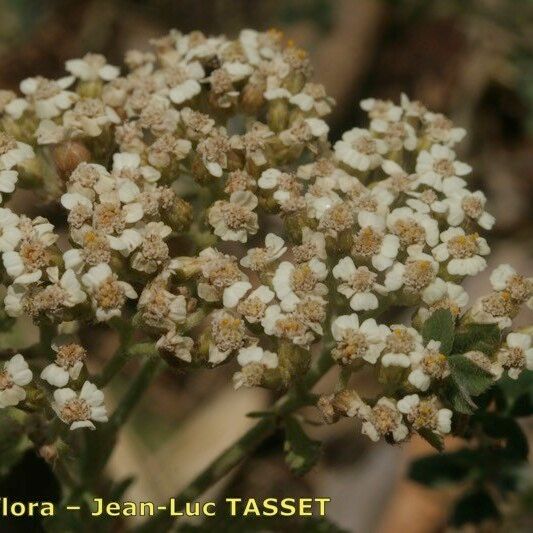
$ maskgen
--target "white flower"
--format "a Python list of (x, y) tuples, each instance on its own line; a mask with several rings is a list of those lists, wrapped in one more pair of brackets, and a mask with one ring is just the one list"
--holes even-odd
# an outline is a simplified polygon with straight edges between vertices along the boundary
[(246, 330), (244, 321), (239, 317), (229, 313), (226, 310), (220, 309), (212, 312), (211, 329), (211, 335), (209, 345), (209, 349), (208, 362), (213, 365), (218, 365), (224, 361), (233, 353), (242, 347), (245, 341)]
[(377, 442), (383, 436), (391, 436), (396, 443), (405, 440), (409, 434), (409, 430), (403, 422), (403, 418), (402, 414), (398, 409), (394, 400), (383, 397), (379, 399), (374, 407), (365, 404), (358, 409), (357, 416), (363, 420), (362, 429), (362, 433), (368, 436), (372, 441)]
[(288, 339), (294, 344), (306, 347), (313, 341), (314, 336), (307, 325), (299, 314), (295, 313), (284, 313), (278, 304), (268, 306), (261, 321), (261, 324), (266, 334)]
[(422, 336), (413, 328), (398, 324), (390, 325), (390, 333), (386, 336), (384, 352), (381, 358), (381, 364), (385, 367), (396, 366), (404, 368), (408, 368), (411, 364), (411, 359), (417, 357), (419, 353), (423, 351)]
[[(164, 267), (169, 262), (169, 247), (164, 240), (172, 234), (172, 229), (162, 222), (150, 222), (137, 230), (125, 230), (119, 238), (124, 247), (121, 251), (124, 255), (128, 255), (135, 249), (131, 261), (131, 265), (135, 270), (152, 274)], [(121, 249), (119, 244), (115, 249)]]
[(202, 66), (197, 60), (189, 63), (182, 62), (173, 67), (170, 75), (167, 80), (169, 87), (168, 97), (176, 104), (181, 104), (189, 100), (201, 92), (201, 86), (199, 82), (206, 75)]
[(456, 155), (454, 151), (447, 147), (439, 144), (434, 144), (429, 152), (426, 150), (421, 151), (417, 158), (416, 167), (416, 171), (420, 176), (419, 183), (428, 185), (438, 190), (442, 190), (443, 179), (463, 176), (469, 174), (473, 169), (465, 163), (456, 160)]
[(278, 364), (278, 358), (277, 354), (266, 350), (258, 346), (252, 346), (245, 348), (241, 348), (238, 353), (237, 358), (238, 363), (242, 367), (242, 371), (236, 373), (233, 377), (234, 387), (237, 389), (243, 386), (254, 386), (260, 384), (265, 370), (277, 368)]
[(71, 86), (75, 79), (72, 75), (55, 80), (49, 80), (39, 77), (25, 79), (20, 84), (20, 90), (33, 103), (36, 116), (41, 119), (49, 119), (57, 117), (64, 111), (70, 108), (78, 98), (78, 94), (65, 90)]
[(0, 372), (0, 408), (14, 406), (26, 398), (26, 392), (23, 387), (27, 385), (31, 382), (33, 375), (26, 362), (21, 354), (17, 354), (3, 364), (3, 368)]
[(122, 121), (112, 107), (106, 106), (101, 100), (93, 98), (85, 98), (78, 101), (73, 108), (65, 112), (63, 116), (63, 126), (71, 131), (73, 136), (82, 136), (97, 137), (101, 135), (104, 128), (112, 124), (118, 124)]
[(263, 269), (273, 262), (280, 258), (287, 250), (284, 240), (276, 234), (270, 233), (265, 236), (265, 248), (253, 248), (248, 250), (246, 255), (240, 261), (240, 263), (243, 267), (258, 271)]
[(87, 427), (94, 430), (95, 426), (93, 422), (108, 422), (107, 411), (104, 403), (104, 394), (92, 383), (86, 380), (78, 396), (75, 391), (69, 388), (65, 388), (57, 389), (54, 393), (54, 399), (52, 407), (60, 419), (65, 423), (69, 425), (71, 430)]
[(18, 317), (24, 315), (23, 300), (27, 293), (27, 287), (24, 285), (13, 284), (8, 286), (4, 300), (4, 307), (6, 312), (8, 316), (13, 317)]
[(328, 125), (324, 120), (316, 118), (306, 118), (304, 121), (308, 127), (312, 136), (318, 138), (324, 138), (328, 135), (329, 129), (330, 129)]
[[(262, 319), (268, 305), (273, 299), (275, 297), (275, 293), (266, 285), (261, 285), (251, 292), (246, 298), (239, 301), (237, 307), (237, 311), (246, 318), (247, 321), (251, 323), (256, 323)], [(240, 292), (244, 295), (246, 291), (243, 291), (247, 287), (242, 287)]]
[(434, 213), (438, 216), (448, 212), (448, 206), (445, 201), (441, 201), (434, 190), (430, 189), (427, 189), (422, 192), (412, 191), (407, 191), (407, 194), (411, 197), (404, 202), (411, 208), (419, 213), (431, 215), (431, 213)]
[(487, 324), (497, 324), (500, 329), (510, 328), (512, 324), (512, 319), (518, 310), (518, 306), (517, 302), (513, 300), (507, 291), (497, 291), (477, 299), (472, 306), (468, 313), (474, 323)]
[(464, 276), (469, 275), (474, 276), (486, 268), (486, 261), (482, 256), (490, 254), (490, 249), (487, 244), (486, 240), (475, 233), (467, 235), (462, 228), (453, 227), (443, 231), (440, 235), (441, 244), (437, 245), (432, 251), (433, 255), (437, 261), (442, 262), (448, 261), (447, 266), (448, 272), (453, 275)]
[(171, 354), (175, 357), (187, 363), (192, 362), (192, 356), (191, 352), (195, 342), (189, 337), (182, 336), (175, 331), (171, 330), (164, 335), (160, 337), (156, 343), (158, 349)]
[(419, 319), (423, 322), (431, 315), (431, 309), (437, 309), (441, 308), (448, 309), (455, 318), (461, 315), (469, 300), (469, 295), (460, 285), (450, 282), (446, 282), (444, 287), (436, 286), (437, 291), (425, 291), (423, 297), (424, 303), (430, 306), (430, 309), (422, 307), (418, 312)]
[(360, 107), (369, 114), (370, 119), (380, 119), (389, 122), (398, 122), (402, 115), (402, 108), (394, 104), (390, 100), (386, 101), (373, 98), (368, 98), (360, 101)]
[(424, 116), (427, 111), (426, 107), (420, 102), (416, 100), (410, 100), (406, 94), (402, 93), (401, 96), (401, 106), (403, 110), (406, 117), (411, 117), (420, 119)]
[[(0, 132), (0, 177), (5, 175), (7, 180), (9, 175), (8, 171), (17, 165), (35, 156), (33, 149), (30, 145), (17, 141), (8, 135)], [(5, 190), (0, 189), (1, 192), (13, 192), (11, 191)]]
[(229, 201), (218, 200), (213, 204), (209, 210), (208, 217), (209, 224), (213, 226), (215, 235), (219, 236), (223, 241), (230, 241), (247, 242), (248, 236), (256, 233), (258, 229), (258, 219), (257, 215), (254, 211), (258, 204), (257, 198), (251, 191), (236, 191), (231, 194)]
[(50, 281), (58, 286), (62, 291), (63, 298), (61, 304), (67, 307), (73, 307), (85, 301), (86, 299), (86, 293), (82, 290), (81, 285), (75, 273), (72, 269), (66, 269), (64, 273), (59, 278), (59, 271), (58, 267), (49, 267), (46, 271)]
[(115, 316), (120, 316), (123, 307), (127, 298), (136, 298), (137, 294), (131, 285), (123, 281), (119, 281), (117, 277), (112, 271), (108, 264), (102, 263), (91, 268), (82, 278), (82, 282), (90, 296), (93, 307), (98, 321), (106, 321)]
[(138, 153), (121, 152), (113, 154), (113, 176), (128, 178), (129, 176), (138, 177), (136, 176), (142, 177), (147, 183), (155, 183), (160, 179), (161, 173), (153, 167), (148, 165), (141, 166), (141, 159)]
[(491, 273), (490, 280), (493, 289), (497, 291), (507, 291), (513, 300), (520, 304), (524, 302), (531, 308), (533, 308), (533, 277), (527, 278), (517, 273), (515, 269), (508, 264), (501, 264)]
[(103, 55), (88, 53), (83, 58), (67, 60), (64, 67), (75, 77), (83, 81), (95, 81), (99, 79), (106, 81), (110, 81), (118, 77), (120, 73), (120, 71), (118, 67), (107, 64), (106, 59)]
[(52, 348), (56, 353), (56, 357), (54, 362), (46, 366), (41, 373), (40, 377), (51, 385), (58, 387), (64, 387), (70, 379), (75, 380), (79, 377), (81, 371), (87, 354), (84, 348), (79, 344), (75, 340), (71, 335), (62, 335), (53, 340)]
[(451, 431), (451, 427), (452, 411), (445, 408), (438, 408), (438, 403), (435, 397), (421, 400), (417, 394), (413, 394), (404, 397), (398, 401), (397, 406), (399, 411), (404, 414), (415, 430), (424, 429), (428, 429), (436, 432), (441, 435), (445, 435)]
[(295, 265), (287, 261), (283, 261), (277, 268), (272, 280), (273, 287), (280, 302), (281, 308), (285, 311), (293, 311), (304, 295), (310, 295), (321, 296), (327, 294), (327, 288), (322, 282), (327, 276), (327, 266), (315, 257), (308, 262), (299, 265)]
[(247, 281), (237, 281), (229, 287), (225, 289), (223, 296), (223, 306), (230, 309), (236, 307), (239, 302), (244, 296), (253, 286)]
[(439, 230), (437, 221), (426, 214), (414, 211), (408, 207), (401, 207), (393, 210), (387, 217), (387, 226), (392, 233), (398, 236), (402, 245), (406, 248), (413, 245), (422, 245), (426, 243), (429, 247), (435, 246), (439, 241)]
[(2, 260), (7, 273), (17, 284), (28, 285), (41, 279), (44, 268), (50, 263), (50, 256), (48, 248), (57, 240), (58, 236), (53, 233), (53, 226), (41, 217), (37, 217), (30, 224), (28, 219), (24, 219), (24, 225), (25, 231), (22, 230), (22, 223), (18, 224), (21, 231), (22, 237), (15, 250), (9, 250), (2, 253)]
[(363, 311), (377, 309), (379, 305), (378, 299), (375, 293), (385, 295), (388, 291), (386, 287), (377, 282), (377, 274), (373, 272), (364, 266), (356, 268), (352, 258), (346, 257), (339, 261), (337, 265), (333, 268), (333, 274), (336, 279), (339, 279), (345, 282), (338, 285), (337, 290), (347, 298), (350, 299), (350, 307), (355, 311)]
[(289, 102), (297, 107), (306, 113), (313, 111), (320, 117), (324, 116), (330, 113), (335, 100), (327, 96), (324, 86), (319, 84), (310, 83), (306, 83), (301, 92), (289, 97)]
[(221, 67), (228, 73), (230, 77), (233, 82), (240, 81), (248, 77), (252, 74), (253, 70), (252, 66), (246, 63), (238, 61), (226, 61)]
[(19, 221), (19, 217), (9, 209), (5, 208), (0, 208), (0, 252), (5, 252), (14, 250), (17, 246), (21, 238), (22, 233), (18, 227)]
[(454, 127), (452, 122), (448, 118), (441, 114), (427, 111), (427, 112), (423, 114), (423, 121), (425, 125), (425, 134), (431, 141), (449, 146), (452, 146), (461, 141), (466, 134), (466, 130), (464, 128)]
[(44, 145), (57, 144), (63, 141), (67, 136), (67, 132), (66, 128), (50, 119), (41, 120), (35, 132), (35, 136), (39, 145)]
[(262, 172), (261, 176), (258, 180), (258, 186), (262, 189), (273, 189), (277, 187), (279, 183), (281, 176), (282, 178), (283, 173), (277, 169), (271, 168)]
[(310, 260), (315, 257), (324, 261), (327, 259), (325, 236), (322, 232), (316, 232), (305, 226), (302, 230), (302, 244), (298, 247), (293, 248), (293, 254), (295, 255), (297, 260), (301, 262)]
[[(323, 186), (317, 186), (314, 190), (306, 192), (305, 197), (308, 215), (319, 220), (322, 225), (330, 227), (330, 232), (333, 236), (339, 228), (335, 215), (341, 214), (343, 226), (351, 225), (353, 221), (353, 211), (334, 189), (335, 184), (332, 179), (328, 184), (324, 183), (325, 180), (320, 180)], [(277, 200), (280, 196), (280, 190), (273, 195)], [(290, 198), (289, 193), (286, 191), (286, 196)]]
[(495, 222), (494, 216), (486, 212), (484, 208), (487, 200), (484, 194), (480, 190), (472, 193), (465, 189), (459, 189), (446, 198), (441, 202), (448, 208), (447, 223), (453, 226), (459, 226), (465, 219), (469, 220), (473, 220), (477, 222), (481, 228), (488, 230), (492, 228)]
[(334, 146), (335, 156), (344, 163), (355, 170), (364, 171), (375, 169), (382, 163), (383, 156), (387, 151), (387, 145), (383, 140), (373, 137), (371, 133), (367, 130), (358, 128), (354, 128), (343, 134), (341, 141), (337, 141)]
[(421, 252), (421, 247), (413, 246), (408, 249), (408, 256), (404, 263), (396, 262), (386, 275), (384, 285), (390, 291), (396, 291), (403, 287), (409, 293), (420, 295), (424, 301), (435, 301), (442, 297), (446, 289), (445, 281), (437, 277), (439, 269), (439, 263), (431, 256)]
[(9, 115), (13, 120), (19, 120), (29, 106), (29, 103), (23, 98), (17, 98), (17, 95), (12, 91), (4, 90), (0, 90), (0, 115), (5, 114)]
[(385, 339), (389, 332), (388, 326), (382, 325), (378, 325), (374, 319), (368, 319), (360, 324), (356, 313), (349, 315), (343, 315), (336, 318), (333, 322), (331, 328), (333, 337), (337, 344), (332, 353), (333, 358), (344, 366), (362, 359), (374, 365), (385, 347)]
[(408, 380), (413, 386), (422, 391), (428, 390), (432, 380), (441, 380), (449, 376), (450, 372), (449, 364), (446, 356), (440, 352), (441, 343), (438, 341), (430, 340), (424, 350), (411, 353), (411, 365), (413, 369), (408, 376)]
[(502, 264), (495, 268), (492, 272), (490, 276), (490, 282), (494, 290), (501, 291), (506, 289), (510, 280), (517, 275), (517, 271), (509, 264)]
[(506, 370), (511, 379), (517, 379), (524, 369), (533, 370), (533, 351), (531, 335), (513, 332), (507, 335), (505, 344), (497, 353), (497, 359), (492, 370), (498, 379)]
[(398, 236), (389, 233), (385, 233), (380, 227), (364, 226), (354, 237), (354, 245), (352, 249), (352, 255), (357, 258), (370, 260), (374, 268), (381, 272), (385, 270), (392, 265), (398, 253), (400, 242)]
[(0, 203), (2, 202), (3, 198), (1, 193), (6, 193), (11, 194), (15, 189), (15, 185), (18, 179), (18, 172), (11, 170), (0, 170)]
[(389, 122), (385, 119), (379, 118), (374, 118), (370, 124), (370, 129), (377, 134), (385, 141), (388, 146), (389, 151), (393, 152), (403, 150), (412, 151), (416, 149), (418, 142), (415, 130), (411, 125), (406, 122)]

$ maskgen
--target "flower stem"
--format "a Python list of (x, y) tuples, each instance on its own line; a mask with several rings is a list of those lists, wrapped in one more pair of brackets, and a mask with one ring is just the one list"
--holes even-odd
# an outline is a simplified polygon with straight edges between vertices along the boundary
[(161, 360), (157, 357), (149, 357), (121, 400), (118, 406), (111, 417), (109, 423), (114, 428), (119, 429), (127, 419), (138, 402), (142, 397), (145, 390), (158, 370), (161, 364)]
[[(277, 426), (276, 417), (268, 416), (262, 419), (231, 446), (224, 451), (209, 465), (180, 493), (175, 497), (177, 510), (183, 508), (186, 503), (196, 499), (211, 486), (228, 473), (255, 450), (262, 442), (274, 432)], [(297, 392), (303, 390), (307, 391), (316, 384), (319, 380), (333, 365), (333, 361), (330, 355), (330, 346), (326, 345), (323, 351), (313, 367), (309, 371), (304, 379), (301, 387), (291, 390), (276, 403), (273, 410), (278, 416), (283, 417), (306, 404), (308, 399)], [(160, 512), (136, 529), (137, 533), (163, 533), (168, 531), (175, 518), (168, 514)]]
[(84, 459), (82, 467), (83, 477), (89, 486), (95, 481), (106, 464), (114, 448), (118, 432), (127, 420), (138, 403), (162, 364), (161, 358), (149, 356), (127, 390), (114, 412), (111, 416), (108, 423), (96, 432), (92, 432), (86, 436)]

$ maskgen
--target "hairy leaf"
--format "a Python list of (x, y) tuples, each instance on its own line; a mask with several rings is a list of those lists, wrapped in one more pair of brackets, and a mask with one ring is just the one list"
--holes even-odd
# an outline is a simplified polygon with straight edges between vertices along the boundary
[(496, 324), (470, 324), (461, 328), (456, 332), (453, 347), (453, 352), (463, 354), (469, 351), (480, 351), (488, 355), (492, 354), (500, 344), (501, 336), (500, 330)]
[(460, 354), (456, 354), (449, 357), (449, 362), (451, 370), (451, 375), (454, 382), (472, 396), (476, 396), (481, 394), (487, 390), (493, 385), (494, 381), (492, 376), (466, 357)]
[(499, 518), (499, 512), (490, 494), (485, 489), (476, 489), (467, 493), (460, 498), (456, 504), (451, 519), (451, 523), (457, 527), (462, 526), (469, 523), (478, 524), (487, 520)]
[(444, 444), (443, 437), (435, 432), (430, 430), (427, 428), (422, 428), (418, 430), (418, 434), (439, 452), (442, 452), (444, 448)]
[(423, 338), (426, 343), (432, 340), (440, 341), (441, 345), (440, 349), (442, 353), (447, 355), (451, 352), (454, 340), (454, 320), (450, 311), (446, 309), (437, 309), (424, 323), (422, 329), (422, 334)]
[(433, 487), (462, 481), (472, 476), (472, 473), (480, 459), (479, 452), (465, 448), (456, 452), (446, 453), (438, 455), (432, 455), (423, 457), (414, 461), (410, 466), (408, 474), (411, 479), (421, 484)]
[(503, 440), (505, 443), (501, 451), (501, 455), (506, 459), (520, 462), (527, 461), (529, 450), (528, 441), (523, 431), (517, 422), (511, 418), (501, 416), (490, 413), (491, 414), (484, 414), (481, 418), (484, 431), (490, 437)]

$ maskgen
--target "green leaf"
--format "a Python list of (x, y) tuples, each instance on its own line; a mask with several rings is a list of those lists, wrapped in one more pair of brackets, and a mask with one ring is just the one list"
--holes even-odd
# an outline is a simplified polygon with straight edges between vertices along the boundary
[(472, 476), (473, 471), (475, 470), (480, 459), (479, 453), (474, 450), (464, 448), (456, 452), (435, 455), (431, 455), (420, 458), (411, 463), (408, 474), (409, 478), (419, 483), (427, 486), (434, 487), (461, 482)]
[(259, 418), (274, 417), (277, 415), (272, 411), (253, 411), (246, 414), (246, 416), (250, 418)]
[(289, 417), (285, 420), (286, 436), (285, 445), (286, 461), (292, 472), (297, 475), (303, 475), (309, 471), (316, 463), (320, 457), (321, 449), (321, 443), (309, 438), (302, 428), (299, 422), (293, 417)]
[(492, 375), (480, 368), (480, 367), (463, 355), (456, 354), (449, 357), (448, 361), (450, 365), (452, 379), (460, 389), (464, 390), (470, 395), (477, 396), (488, 390), (492, 386), (494, 382)]
[(533, 414), (533, 371), (528, 370), (524, 370), (515, 381), (507, 376), (502, 377), (497, 383), (496, 387), (500, 394), (499, 408), (504, 414), (508, 414), (515, 417), (528, 416)]
[(442, 452), (444, 448), (444, 442), (442, 436), (432, 431), (427, 428), (422, 428), (418, 430), (418, 434), (439, 452)]
[(438, 309), (424, 322), (421, 333), (426, 344), (431, 340), (440, 341), (441, 345), (440, 349), (442, 353), (447, 355), (451, 352), (454, 340), (455, 331), (454, 330), (454, 320), (450, 311), (446, 309)]
[(454, 526), (459, 527), (469, 523), (478, 524), (491, 519), (496, 520), (499, 518), (500, 514), (492, 498), (487, 491), (480, 489), (476, 489), (463, 496), (456, 504), (451, 518), (451, 522)]
[(474, 413), (478, 406), (473, 401), (469, 393), (461, 386), (454, 382), (454, 381), (451, 377), (446, 384), (440, 395), (441, 399), (450, 405), (453, 411), (456, 411), (463, 414), (470, 415)]
[(527, 461), (529, 451), (528, 440), (520, 426), (516, 421), (511, 418), (496, 415), (492, 414), (485, 414), (480, 418), (486, 435), (495, 439), (500, 439), (506, 442), (501, 451), (500, 455), (509, 460), (518, 462)]
[(517, 398), (512, 407), (511, 411), (511, 415), (517, 417), (525, 417), (529, 416), (533, 414), (533, 392), (529, 392), (522, 395)]
[(501, 340), (501, 332), (497, 325), (493, 324), (469, 324), (456, 331), (453, 347), (453, 352), (463, 354), (469, 351), (481, 351), (487, 355), (491, 355), (499, 345)]

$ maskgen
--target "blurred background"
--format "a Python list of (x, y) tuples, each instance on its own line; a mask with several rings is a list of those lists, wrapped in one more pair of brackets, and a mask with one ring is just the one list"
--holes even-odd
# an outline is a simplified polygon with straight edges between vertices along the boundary
[[(398, 100), (402, 91), (433, 109), (445, 113), (470, 133), (459, 154), (474, 167), (473, 187), (482, 189), (489, 198), (490, 210), (498, 221), (492, 234), (490, 267), (467, 286), (472, 298), (489, 291), (488, 272), (500, 262), (509, 262), (525, 274), (533, 274), (533, 3), (529, 0), (157, 0), (46, 0), (0, 0), (0, 87), (16, 89), (21, 79), (38, 74), (49, 77), (62, 76), (64, 60), (92, 51), (104, 53), (112, 64), (118, 64), (128, 48), (146, 49), (148, 39), (175, 29), (236, 36), (241, 28), (280, 28), (300, 46), (310, 51), (315, 67), (315, 77), (338, 102), (330, 121), (333, 141), (346, 129), (362, 123), (358, 101), (369, 96)], [(328, 427), (310, 427), (310, 434), (325, 441), (322, 462), (303, 479), (295, 479), (284, 465), (281, 434), (268, 440), (249, 461), (216, 486), (206, 499), (228, 496), (323, 496), (332, 497), (328, 518), (343, 530), (356, 532), (409, 533), (444, 531), (457, 487), (430, 491), (403, 478), (410, 459), (432, 451), (417, 439), (402, 447), (372, 444), (349, 423)], [(112, 478), (135, 476), (127, 499), (163, 501), (174, 494), (254, 422), (245, 414), (265, 408), (273, 399), (264, 391), (232, 391), (229, 368), (183, 374), (164, 373), (152, 388), (119, 443), (108, 470)], [(524, 472), (524, 490), (507, 507), (503, 531), (532, 531), (533, 474)], [(33, 484), (31, 489), (49, 497), (56, 490), (44, 464), (29, 455), (0, 488), (27, 496), (27, 489), (19, 485), (25, 471), (41, 472), (42, 482)], [(99, 329), (87, 341), (97, 357), (92, 363), (96, 368), (114, 348), (112, 339)], [(293, 524), (282, 523), (264, 530), (296, 530)], [(498, 527), (489, 523), (477, 527), (475, 531), (497, 531)], [(517, 319), (523, 324), (532, 324), (532, 315), (525, 313)], [(309, 412), (309, 419), (318, 421), (317, 413)], [(243, 523), (234, 531), (247, 531)]]

